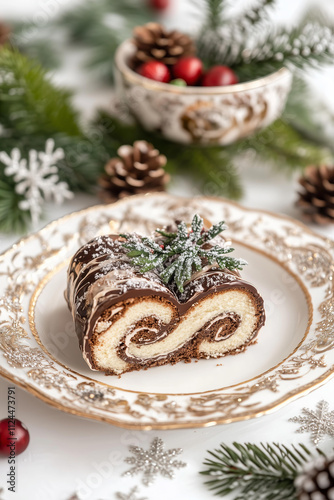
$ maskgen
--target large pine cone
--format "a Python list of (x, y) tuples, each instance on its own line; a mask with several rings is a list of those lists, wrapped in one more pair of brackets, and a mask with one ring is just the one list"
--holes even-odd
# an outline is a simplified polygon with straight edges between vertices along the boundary
[(9, 38), (11, 31), (9, 27), (9, 26), (4, 23), (0, 22), (0, 46), (6, 44), (9, 39)]
[(314, 463), (306, 466), (303, 474), (299, 475), (295, 481), (295, 484), (297, 491), (298, 500), (334, 500), (334, 458), (328, 460), (323, 457), (319, 457)]
[(319, 224), (326, 224), (334, 222), (334, 166), (323, 166), (318, 167), (316, 166), (309, 166), (305, 171), (303, 176), (299, 179), (299, 183), (304, 189), (299, 192), (299, 198), (295, 205), (300, 207), (308, 220)]
[(169, 32), (161, 25), (157, 23), (147, 23), (146, 25), (135, 27), (133, 34), (133, 40), (137, 50), (132, 61), (135, 68), (144, 63), (153, 60), (162, 62), (168, 66), (172, 66), (182, 57), (190, 56), (195, 54), (195, 45), (192, 39), (187, 35), (175, 30)]
[(169, 179), (169, 175), (165, 172), (164, 167), (167, 161), (166, 157), (160, 154), (158, 150), (151, 144), (145, 141), (136, 141), (133, 146), (127, 145), (121, 146), (117, 152), (120, 158), (113, 158), (105, 165), (105, 174), (100, 177), (99, 182), (101, 189), (100, 195), (103, 200), (108, 203), (129, 195), (161, 191), (165, 191), (165, 185)]

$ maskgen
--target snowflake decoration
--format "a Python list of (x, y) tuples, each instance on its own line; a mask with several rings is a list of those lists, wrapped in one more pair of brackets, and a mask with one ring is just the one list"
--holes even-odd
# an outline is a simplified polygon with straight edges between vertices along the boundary
[(153, 483), (157, 475), (160, 474), (164, 477), (171, 479), (174, 477), (174, 469), (178, 469), (186, 466), (185, 462), (174, 460), (174, 457), (182, 453), (183, 450), (179, 448), (177, 449), (164, 450), (164, 444), (161, 438), (154, 438), (148, 451), (145, 451), (143, 448), (135, 446), (130, 446), (129, 449), (134, 456), (125, 458), (125, 462), (133, 465), (133, 467), (124, 473), (123, 476), (132, 476), (136, 474), (143, 473), (143, 477), (142, 481), (145, 486), (148, 486)]
[(142, 498), (137, 497), (137, 494), (139, 491), (137, 486), (136, 486), (132, 488), (128, 494), (117, 492), (115, 493), (115, 497), (119, 500), (148, 500), (147, 497), (140, 497)]
[(21, 157), (21, 151), (17, 148), (13, 149), (10, 156), (5, 152), (0, 152), (0, 161), (6, 165), (4, 172), (6, 176), (12, 176), (16, 184), (15, 189), (17, 194), (24, 196), (24, 199), (19, 202), (19, 209), (30, 212), (33, 224), (37, 223), (41, 214), (44, 201), (49, 201), (52, 197), (58, 205), (65, 200), (73, 197), (73, 193), (69, 189), (67, 182), (59, 182), (58, 169), (56, 165), (58, 161), (64, 158), (64, 151), (60, 148), (54, 149), (55, 143), (53, 139), (47, 139), (44, 152), (38, 152), (35, 150), (29, 150), (29, 160)]
[(295, 431), (301, 433), (304, 432), (311, 432), (311, 438), (314, 444), (316, 445), (323, 439), (324, 435), (329, 435), (334, 438), (334, 411), (329, 411), (329, 404), (324, 400), (317, 403), (317, 409), (314, 411), (307, 408), (303, 408), (302, 412), (305, 416), (294, 417), (289, 419), (289, 421), (302, 424), (300, 428)]

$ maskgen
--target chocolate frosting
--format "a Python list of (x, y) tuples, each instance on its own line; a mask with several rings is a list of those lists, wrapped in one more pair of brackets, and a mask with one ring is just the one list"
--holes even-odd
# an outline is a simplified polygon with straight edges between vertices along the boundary
[[(262, 312), (255, 335), (264, 323), (265, 317), (262, 300), (255, 287), (241, 278), (238, 272), (220, 269), (212, 265), (208, 265), (192, 276), (191, 280), (184, 285), (184, 291), (181, 295), (175, 287), (164, 284), (158, 274), (152, 271), (141, 274), (131, 263), (119, 235), (104, 235), (94, 239), (79, 249), (72, 259), (68, 271), (68, 282), (65, 297), (74, 320), (76, 333), (86, 361), (92, 366), (92, 361), (89, 342), (94, 332), (95, 325), (103, 313), (113, 305), (131, 299), (148, 296), (158, 296), (166, 299), (175, 305), (181, 316), (195, 303), (208, 295), (225, 289), (236, 288), (245, 289), (253, 295), (261, 305)], [(165, 328), (171, 329), (171, 325)]]

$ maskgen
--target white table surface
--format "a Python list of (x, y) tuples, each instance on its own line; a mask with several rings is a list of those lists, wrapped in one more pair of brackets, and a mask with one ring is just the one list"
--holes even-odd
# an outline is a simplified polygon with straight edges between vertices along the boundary
[[(315, 409), (317, 402), (325, 398), (334, 410), (334, 378), (328, 383), (305, 396), (266, 416), (244, 422), (202, 429), (171, 431), (128, 431), (105, 424), (73, 416), (52, 408), (38, 399), (18, 388), (16, 392), (17, 417), (26, 424), (30, 432), (31, 442), (27, 450), (17, 459), (17, 490), (14, 494), (6, 490), (6, 477), (8, 466), (6, 459), (0, 459), (0, 487), (5, 487), (5, 491), (1, 498), (21, 500), (66, 500), (77, 490), (83, 500), (113, 499), (115, 491), (128, 492), (133, 485), (139, 485), (139, 498), (146, 497), (151, 500), (183, 499), (202, 500), (213, 498), (204, 485), (199, 471), (207, 450), (218, 446), (220, 442), (230, 443), (236, 440), (242, 442), (276, 441), (287, 444), (302, 442), (312, 447), (309, 434), (296, 434), (297, 425), (287, 421), (291, 416), (299, 415), (303, 407)], [(288, 180), (283, 173), (274, 171), (270, 166), (249, 163), (241, 168), (246, 192), (242, 202), (245, 206), (273, 211), (299, 218), (297, 210), (293, 207), (296, 186), (294, 178)], [(120, 476), (129, 466), (124, 463), (124, 457), (129, 456), (128, 445), (133, 444), (148, 448), (155, 435), (164, 439), (166, 448), (182, 447), (184, 451), (180, 458), (188, 463), (187, 468), (176, 471), (175, 480), (160, 478), (149, 488), (140, 485), (139, 475), (129, 479)], [(78, 88), (75, 104), (91, 113), (97, 104), (107, 103), (111, 96), (111, 89), (78, 79), (78, 69), (73, 70), (73, 61), (77, 61), (77, 53), (68, 57), (64, 71), (54, 76), (57, 80)], [(59, 207), (48, 205), (45, 219), (40, 226), (61, 216), (97, 203), (97, 197), (79, 194), (75, 199)], [(0, 0), (1, 11), (9, 16), (21, 12), (33, 12), (49, 2), (15, 0), (11, 2)], [(7, 413), (7, 387), (12, 384), (0, 379), (0, 418), (5, 418)], [(169, 188), (174, 194), (193, 195), (197, 190), (181, 179)], [(17, 239), (18, 235), (0, 235), (0, 252), (4, 251)], [(334, 227), (321, 228), (315, 227), (313, 229), (334, 239)], [(334, 442), (328, 435), (321, 445), (326, 452), (332, 450)], [(61, 7), (67, 2), (54, 0), (55, 4)], [(317, 81), (328, 81), (328, 75)]]

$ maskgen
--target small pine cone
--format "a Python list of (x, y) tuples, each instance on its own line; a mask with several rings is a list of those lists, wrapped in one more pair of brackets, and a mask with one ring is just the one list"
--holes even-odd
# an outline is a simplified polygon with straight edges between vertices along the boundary
[(299, 183), (304, 189), (298, 192), (299, 198), (296, 203), (302, 210), (305, 217), (310, 221), (320, 224), (334, 223), (334, 166), (323, 166), (310, 166), (306, 168), (303, 176), (299, 179)]
[(9, 27), (9, 26), (4, 23), (0, 22), (0, 46), (3, 45), (8, 42), (11, 31)]
[(165, 185), (169, 179), (169, 175), (165, 172), (164, 167), (167, 161), (166, 157), (160, 154), (158, 150), (151, 144), (145, 141), (136, 141), (133, 146), (127, 145), (121, 146), (118, 150), (119, 158), (111, 158), (105, 167), (105, 173), (99, 178), (99, 184), (101, 188), (100, 195), (101, 199), (108, 203), (130, 195), (161, 191), (165, 191)]
[(137, 50), (133, 58), (132, 62), (134, 69), (146, 62), (154, 60), (159, 61), (170, 67), (174, 65), (180, 58), (193, 55), (195, 54), (195, 45), (192, 39), (187, 35), (175, 30), (169, 32), (160, 24), (151, 22), (145, 25), (136, 27), (133, 33), (133, 41), (137, 48)]
[(298, 476), (295, 481), (295, 485), (297, 492), (297, 496), (298, 500), (334, 500), (334, 458), (328, 460), (324, 457), (319, 457), (314, 463), (308, 464), (305, 467), (303, 473)]

